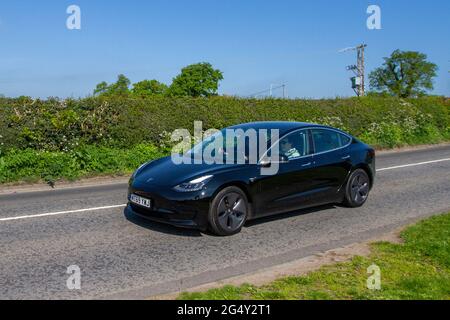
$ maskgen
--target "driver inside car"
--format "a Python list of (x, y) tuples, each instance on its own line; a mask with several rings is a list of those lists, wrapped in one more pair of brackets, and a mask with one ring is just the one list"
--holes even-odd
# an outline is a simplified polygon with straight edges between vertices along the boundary
[(281, 154), (287, 157), (288, 160), (295, 158), (300, 157), (300, 153), (293, 145), (289, 138), (285, 138), (280, 142), (281, 150)]

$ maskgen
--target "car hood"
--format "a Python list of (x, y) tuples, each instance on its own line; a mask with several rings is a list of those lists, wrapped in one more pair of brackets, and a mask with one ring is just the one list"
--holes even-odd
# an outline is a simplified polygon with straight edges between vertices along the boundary
[(219, 170), (224, 170), (231, 169), (231, 167), (236, 167), (237, 165), (214, 164), (210, 165), (204, 164), (175, 164), (170, 156), (156, 160), (143, 167), (135, 176), (134, 180), (139, 183), (147, 183), (160, 186), (167, 186), (172, 187), (184, 182), (190, 181), (199, 177), (216, 173)]

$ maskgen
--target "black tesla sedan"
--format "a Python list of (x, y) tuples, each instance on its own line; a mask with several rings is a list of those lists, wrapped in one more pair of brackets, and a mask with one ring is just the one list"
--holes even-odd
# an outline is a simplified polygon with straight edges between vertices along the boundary
[[(129, 183), (128, 202), (127, 212), (152, 220), (167, 223), (177, 226), (204, 230), (208, 229), (218, 235), (230, 235), (239, 232), (246, 221), (261, 217), (329, 203), (341, 203), (349, 207), (358, 207), (364, 204), (374, 183), (375, 171), (375, 150), (341, 130), (321, 125), (292, 122), (256, 122), (239, 125), (225, 129), (212, 136), (205, 139), (180, 158), (191, 160), (210, 147), (214, 140), (220, 141), (218, 147), (210, 153), (216, 160), (221, 160), (229, 154), (242, 155), (242, 159), (235, 161), (174, 161), (173, 155), (149, 162), (141, 166), (132, 176)], [(246, 133), (252, 130), (257, 133), (264, 132), (263, 139), (257, 139), (257, 150), (263, 150), (255, 156), (248, 144), (243, 147), (237, 146), (236, 140), (218, 139), (221, 135), (226, 136), (233, 132), (239, 132), (237, 136), (244, 134), (247, 139), (252, 136)]]

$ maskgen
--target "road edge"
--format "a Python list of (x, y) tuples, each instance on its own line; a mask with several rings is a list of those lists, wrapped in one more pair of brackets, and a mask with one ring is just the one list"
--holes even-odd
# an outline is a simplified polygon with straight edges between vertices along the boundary
[[(119, 185), (128, 183), (130, 175), (118, 176), (98, 176), (90, 178), (86, 178), (71, 182), (65, 181), (59, 182), (53, 187), (44, 183), (40, 183), (28, 184), (24, 183), (0, 184), (0, 195), (4, 195), (20, 193), (37, 192), (57, 190), (73, 189), (93, 187), (102, 186)], [(377, 150), (377, 155), (385, 155), (406, 152), (411, 152), (430, 149), (431, 150), (443, 147), (450, 146), (450, 142), (445, 142), (443, 143), (412, 146), (390, 149), (385, 149)]]
[[(324, 256), (328, 258), (330, 257), (324, 254), (330, 251), (329, 255), (336, 257), (336, 252), (345, 255), (350, 259), (358, 254), (351, 255), (348, 251), (358, 247), (351, 247), (357, 244), (366, 244), (367, 246), (371, 243), (379, 241), (389, 241), (394, 242), (400, 232), (409, 226), (430, 217), (450, 211), (450, 207), (443, 210), (427, 213), (413, 218), (409, 218), (384, 226), (347, 236), (340, 239), (328, 242), (316, 244), (299, 250), (293, 250), (274, 256), (266, 257), (252, 261), (218, 270), (212, 270), (184, 278), (149, 285), (145, 285), (132, 289), (114, 291), (104, 295), (92, 297), (93, 299), (106, 300), (158, 300), (175, 299), (180, 293), (197, 289), (204, 291), (209, 288), (220, 287), (229, 283), (226, 281), (238, 281), (249, 282), (249, 277), (262, 272), (268, 272), (272, 277), (271, 270), (280, 271), (281, 266), (286, 266), (287, 270), (297, 263), (304, 263), (313, 257), (319, 257)], [(316, 268), (319, 268), (323, 265), (332, 264), (334, 263), (324, 263)], [(315, 269), (305, 271), (307, 273), (315, 270)], [(270, 283), (271, 277), (267, 277)], [(241, 282), (235, 282), (237, 285)], [(294, 274), (298, 275), (298, 271)]]
[(183, 292), (193, 293), (194, 292), (204, 292), (211, 289), (220, 288), (227, 285), (238, 286), (245, 284), (250, 284), (256, 286), (261, 286), (272, 282), (278, 279), (293, 276), (301, 276), (317, 270), (324, 266), (349, 261), (356, 256), (368, 257), (371, 253), (371, 244), (377, 242), (403, 243), (403, 239), (399, 235), (404, 229), (424, 219), (419, 217), (417, 220), (410, 222), (406, 225), (397, 228), (387, 233), (369, 239), (361, 242), (357, 242), (321, 252), (302, 258), (252, 272), (224, 279), (203, 284), (193, 287), (164, 294), (147, 297), (145, 300), (175, 300)]

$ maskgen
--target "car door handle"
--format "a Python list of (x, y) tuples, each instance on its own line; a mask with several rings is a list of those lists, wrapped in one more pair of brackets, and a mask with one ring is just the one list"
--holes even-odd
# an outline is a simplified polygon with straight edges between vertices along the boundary
[(349, 160), (351, 158), (350, 155), (349, 155), (342, 157), (342, 160)]
[(304, 167), (311, 166), (312, 164), (312, 162), (307, 163), (300, 166)]

